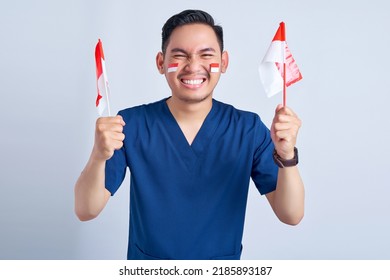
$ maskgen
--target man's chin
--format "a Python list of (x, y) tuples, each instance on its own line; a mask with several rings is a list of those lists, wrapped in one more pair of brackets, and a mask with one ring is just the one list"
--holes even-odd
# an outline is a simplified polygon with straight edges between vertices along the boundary
[(204, 102), (208, 100), (212, 99), (212, 93), (205, 95), (198, 95), (194, 94), (193, 96), (187, 95), (184, 96), (184, 95), (177, 96), (178, 99), (183, 102), (190, 104), (196, 104)]

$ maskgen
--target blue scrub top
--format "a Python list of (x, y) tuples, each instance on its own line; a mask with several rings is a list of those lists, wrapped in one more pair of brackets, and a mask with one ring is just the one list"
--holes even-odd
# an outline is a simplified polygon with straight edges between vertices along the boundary
[(130, 217), (128, 251), (127, 259), (240, 259), (242, 238), (249, 182), (251, 177), (260, 193), (264, 194), (275, 190), (278, 170), (272, 159), (273, 146), (268, 129), (256, 114), (235, 109), (233, 106), (222, 103), (213, 99), (213, 106), (191, 146), (187, 141), (166, 103), (167, 98), (154, 103), (130, 108), (119, 112), (126, 124), (124, 128), (125, 139), (123, 148), (116, 151), (106, 164), (106, 188), (114, 195), (124, 179), (127, 166), (131, 174), (130, 203)]

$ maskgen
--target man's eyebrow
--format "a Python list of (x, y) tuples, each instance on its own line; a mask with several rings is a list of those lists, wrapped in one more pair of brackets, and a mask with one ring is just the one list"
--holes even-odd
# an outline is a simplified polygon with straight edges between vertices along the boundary
[(178, 52), (187, 54), (187, 53), (184, 49), (178, 48), (174, 48), (170, 51), (173, 53), (178, 53)]
[(217, 51), (213, 48), (209, 47), (210, 48), (205, 48), (200, 50), (199, 53), (208, 52), (215, 52)]
[[(174, 48), (170, 51), (173, 53), (181, 53), (188, 54), (188, 52), (183, 49), (179, 48)], [(214, 48), (208, 47), (210, 48), (205, 48), (198, 51), (198, 53), (211, 52), (216, 52)]]

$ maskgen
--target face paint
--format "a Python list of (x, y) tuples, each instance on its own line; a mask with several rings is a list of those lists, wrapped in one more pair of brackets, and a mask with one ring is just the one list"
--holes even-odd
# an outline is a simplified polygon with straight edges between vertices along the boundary
[(169, 64), (168, 67), (167, 71), (168, 73), (175, 72), (177, 71), (178, 67), (178, 63), (171, 63), (173, 64)]
[(220, 70), (219, 63), (211, 63), (210, 66), (210, 72), (213, 73), (218, 73)]

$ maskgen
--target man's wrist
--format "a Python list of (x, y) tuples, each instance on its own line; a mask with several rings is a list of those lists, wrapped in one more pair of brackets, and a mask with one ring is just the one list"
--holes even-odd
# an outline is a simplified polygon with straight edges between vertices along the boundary
[(296, 166), (298, 163), (298, 150), (295, 146), (294, 148), (294, 151), (292, 155), (287, 155), (286, 157), (282, 157), (277, 153), (276, 149), (274, 149), (273, 156), (274, 161), (280, 168)]

